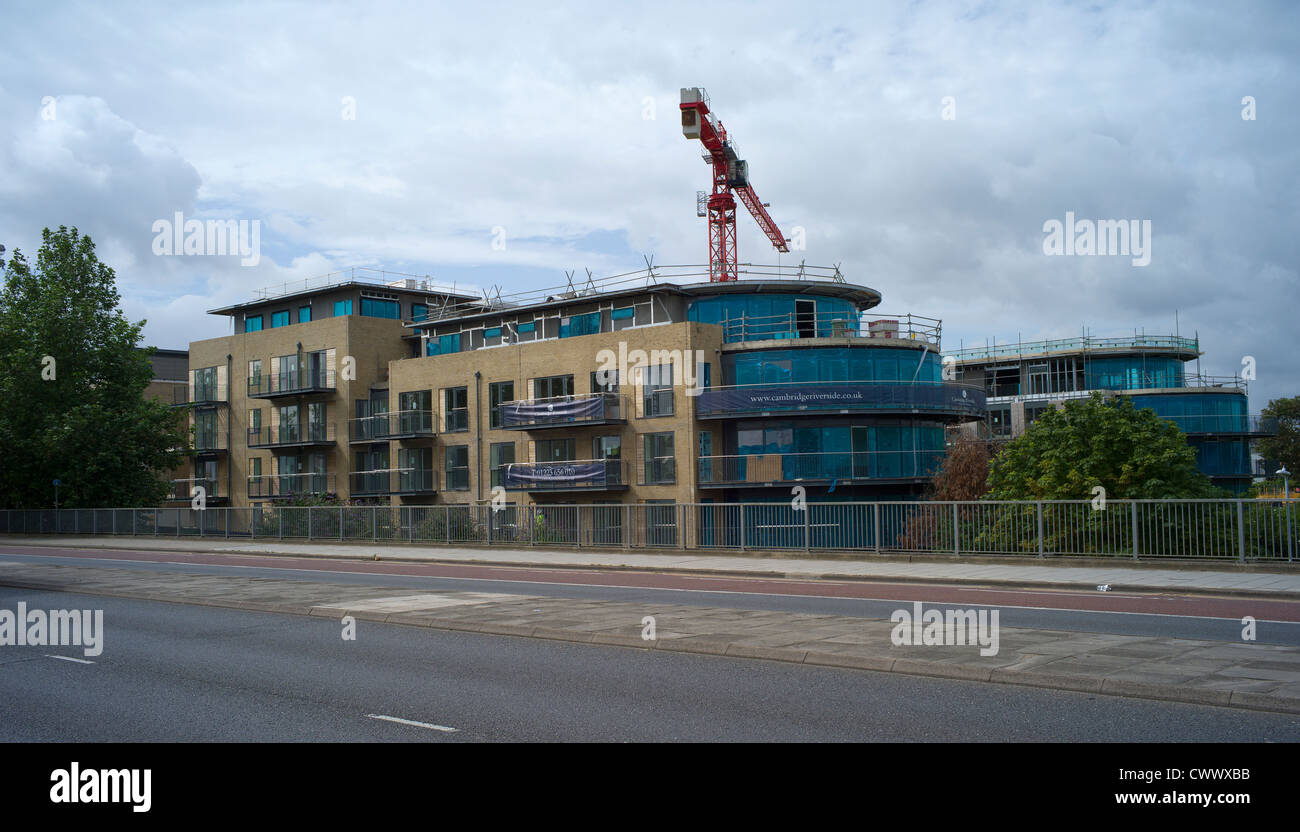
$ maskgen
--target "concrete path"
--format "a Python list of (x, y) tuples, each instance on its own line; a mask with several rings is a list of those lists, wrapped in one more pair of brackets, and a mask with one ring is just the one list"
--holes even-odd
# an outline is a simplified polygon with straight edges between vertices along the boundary
[(719, 554), (697, 555), (674, 550), (657, 553), (538, 548), (501, 548), (316, 542), (232, 541), (221, 538), (181, 538), (0, 535), (0, 545), (151, 550), (316, 557), (400, 561), (426, 561), (548, 567), (608, 568), (812, 579), (867, 580), (1085, 589), (1092, 591), (1105, 584), (1114, 590), (1225, 594), (1300, 598), (1300, 567), (1241, 565), (1230, 562), (1195, 563), (1109, 562), (1092, 560), (1081, 566), (1057, 559), (1016, 561), (950, 560), (901, 556), (862, 559), (766, 557)]
[(1019, 685), (1300, 714), (1300, 648), (1290, 646), (998, 627), (995, 654), (984, 655), (978, 643), (961, 646), (895, 645), (891, 636), (896, 624), (887, 619), (701, 607), (660, 603), (634, 603), (464, 591), (413, 592), (411, 588), (386, 588), (264, 578), (152, 572), (120, 568), (0, 563), (0, 585), (336, 618), (351, 615), (358, 620), (649, 649), (680, 651)]

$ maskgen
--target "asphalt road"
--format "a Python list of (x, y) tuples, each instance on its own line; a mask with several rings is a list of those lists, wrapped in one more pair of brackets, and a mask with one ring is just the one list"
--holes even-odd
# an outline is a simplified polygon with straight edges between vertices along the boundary
[(466, 633), (358, 622), (356, 641), (343, 641), (340, 623), (333, 620), (0, 587), (0, 607), (12, 609), (19, 599), (33, 608), (103, 608), (106, 634), (103, 654), (88, 660), (77, 648), (0, 647), (0, 741), (840, 741), (1300, 741), (1300, 717), (990, 684)]
[(46, 550), (0, 545), (0, 560), (29, 563), (106, 566), (147, 570), (324, 581), (348, 585), (405, 586), (427, 590), (465, 590), (646, 603), (670, 603), (725, 608), (888, 618), (894, 610), (917, 601), (999, 609), (1001, 626), (1160, 637), (1240, 641), (1243, 615), (1257, 618), (1257, 643), (1300, 646), (1300, 602), (1235, 598), (1210, 598), (1173, 595), (1030, 590), (920, 584), (824, 581), (673, 575), (611, 570), (530, 568), (391, 562), (315, 561), (294, 557), (252, 556), (136, 550), (70, 549)]

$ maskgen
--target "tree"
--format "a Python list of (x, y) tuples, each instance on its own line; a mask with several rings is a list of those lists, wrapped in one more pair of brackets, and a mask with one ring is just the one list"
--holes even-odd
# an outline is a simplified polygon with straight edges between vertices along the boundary
[(987, 441), (964, 436), (958, 438), (949, 446), (941, 467), (931, 480), (932, 499), (942, 501), (971, 501), (980, 499), (988, 490), (988, 481), (991, 458)]
[[(1262, 412), (1264, 416), (1276, 417), (1278, 421), (1278, 435), (1258, 440), (1256, 444), (1256, 451), (1267, 460), (1280, 462), (1296, 479), (1296, 473), (1300, 468), (1300, 396), (1272, 400)], [(1268, 476), (1273, 477), (1273, 471), (1268, 471)]]
[(1196, 467), (1196, 453), (1176, 425), (1160, 418), (1151, 409), (1136, 409), (1130, 399), (1107, 400), (1098, 392), (1088, 399), (1067, 401), (1062, 409), (1050, 408), (1023, 434), (1009, 443), (994, 459), (989, 479), (991, 499), (1079, 500), (1093, 498), (1092, 487), (1103, 486), (1109, 499), (1206, 498), (1223, 496)]
[(45, 228), (34, 270), (16, 249), (3, 271), (4, 285), (0, 295), (0, 442), (0, 507), (46, 507), (53, 504), (53, 479), (61, 479), (60, 504), (72, 507), (95, 507), (156, 505), (168, 492), (162, 473), (181, 464), (186, 438), (177, 415), (167, 404), (143, 397), (152, 375), (148, 352), (140, 346), (143, 321), (133, 324), (122, 315), (113, 270), (98, 260), (92, 240), (62, 226), (55, 233)]

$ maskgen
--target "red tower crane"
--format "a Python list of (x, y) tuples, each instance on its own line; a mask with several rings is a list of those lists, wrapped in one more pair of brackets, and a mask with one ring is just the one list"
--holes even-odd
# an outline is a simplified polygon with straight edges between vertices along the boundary
[(787, 241), (755, 193), (749, 181), (747, 161), (740, 159), (724, 127), (712, 114), (706, 92), (701, 88), (682, 88), (680, 105), (683, 135), (689, 139), (699, 139), (705, 147), (704, 161), (712, 166), (713, 190), (707, 201), (710, 257), (710, 281), (715, 282), (737, 280), (738, 264), (736, 244), (736, 203), (732, 195), (733, 189), (758, 224), (778, 251), (789, 252)]

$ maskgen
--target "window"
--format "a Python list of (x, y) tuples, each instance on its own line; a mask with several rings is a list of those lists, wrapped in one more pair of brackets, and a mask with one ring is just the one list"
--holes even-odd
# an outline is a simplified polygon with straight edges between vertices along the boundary
[(413, 448), (411, 449), (400, 449), (398, 455), (398, 491), (404, 492), (434, 491), (433, 476), (432, 448)]
[(433, 429), (432, 418), (432, 391), (426, 390), (399, 393), (399, 400), (398, 430), (399, 434), (424, 433), (431, 433)]
[(246, 316), (245, 321), (245, 333), (260, 331), (263, 329), (263, 318), (260, 314), (255, 316)]
[(250, 387), (255, 389), (261, 384), (262, 370), (262, 361), (259, 359), (248, 361), (248, 376)]
[(574, 461), (575, 440), (571, 438), (565, 439), (552, 439), (536, 440), (535, 445), (535, 456), (537, 462), (547, 462)]
[(216, 367), (193, 370), (193, 394), (192, 401), (197, 402), (205, 402), (222, 400), (218, 394), (217, 373)]
[(574, 390), (573, 376), (569, 375), (538, 378), (534, 380), (534, 399), (541, 399), (573, 395)]
[(444, 396), (445, 432), (468, 431), (468, 398), (467, 387), (460, 387), (444, 389)]
[(1012, 432), (1011, 411), (1011, 407), (990, 407), (988, 411), (988, 419), (991, 436), (1010, 436)]
[(419, 322), (428, 318), (428, 305), (423, 303), (412, 303), (411, 308), (412, 320), (415, 322)]
[(512, 380), (503, 382), (494, 382), (489, 384), (490, 428), (500, 428), (503, 424), (503, 415), (501, 411), (501, 405), (507, 402), (514, 401), (514, 385)]
[(274, 441), (281, 443), (294, 443), (300, 441), (299, 426), (299, 413), (297, 404), (278, 408), (279, 428), (279, 434)]
[(643, 484), (675, 484), (675, 459), (673, 447), (674, 434), (670, 432), (648, 434), (644, 435)]
[(328, 439), (328, 429), (326, 423), (327, 404), (323, 402), (313, 402), (308, 405), (307, 439), (314, 441), (324, 441)]
[(491, 482), (492, 487), (505, 485), (507, 466), (515, 461), (515, 447), (513, 443), (492, 443), (490, 447), (490, 460)]
[(290, 314), (288, 310), (273, 312), (271, 319), (271, 328), (276, 328), (289, 325), (290, 321)]
[(654, 366), (647, 368), (643, 377), (643, 416), (648, 417), (673, 415), (673, 364)]
[(311, 322), (311, 308), (309, 305), (299, 307), (298, 318), (299, 323)]
[(248, 460), (249, 464), (249, 475), (253, 478), (260, 478), (262, 475), (262, 459), (259, 457), (253, 457)]
[(600, 315), (599, 311), (585, 314), (561, 318), (559, 337), (564, 338), (599, 333), (601, 329)]
[(353, 306), (351, 298), (346, 300), (339, 300), (334, 303), (334, 317), (351, 315)]
[(461, 333), (452, 333), (447, 335), (437, 336), (430, 336), (427, 345), (426, 355), (432, 356), (443, 354), (453, 354), (461, 351)]
[(280, 391), (297, 389), (298, 382), (297, 377), (297, 355), (290, 355), (277, 357), (278, 376), (273, 381), (274, 390)]
[(619, 381), (617, 369), (596, 371), (591, 373), (591, 386), (590, 388), (593, 393), (619, 393)]
[(445, 450), (446, 490), (469, 490), (469, 482), (468, 445), (448, 446)]
[(400, 318), (399, 302), (395, 300), (368, 297), (362, 296), (361, 301), (361, 316), (389, 319), (396, 319)]

